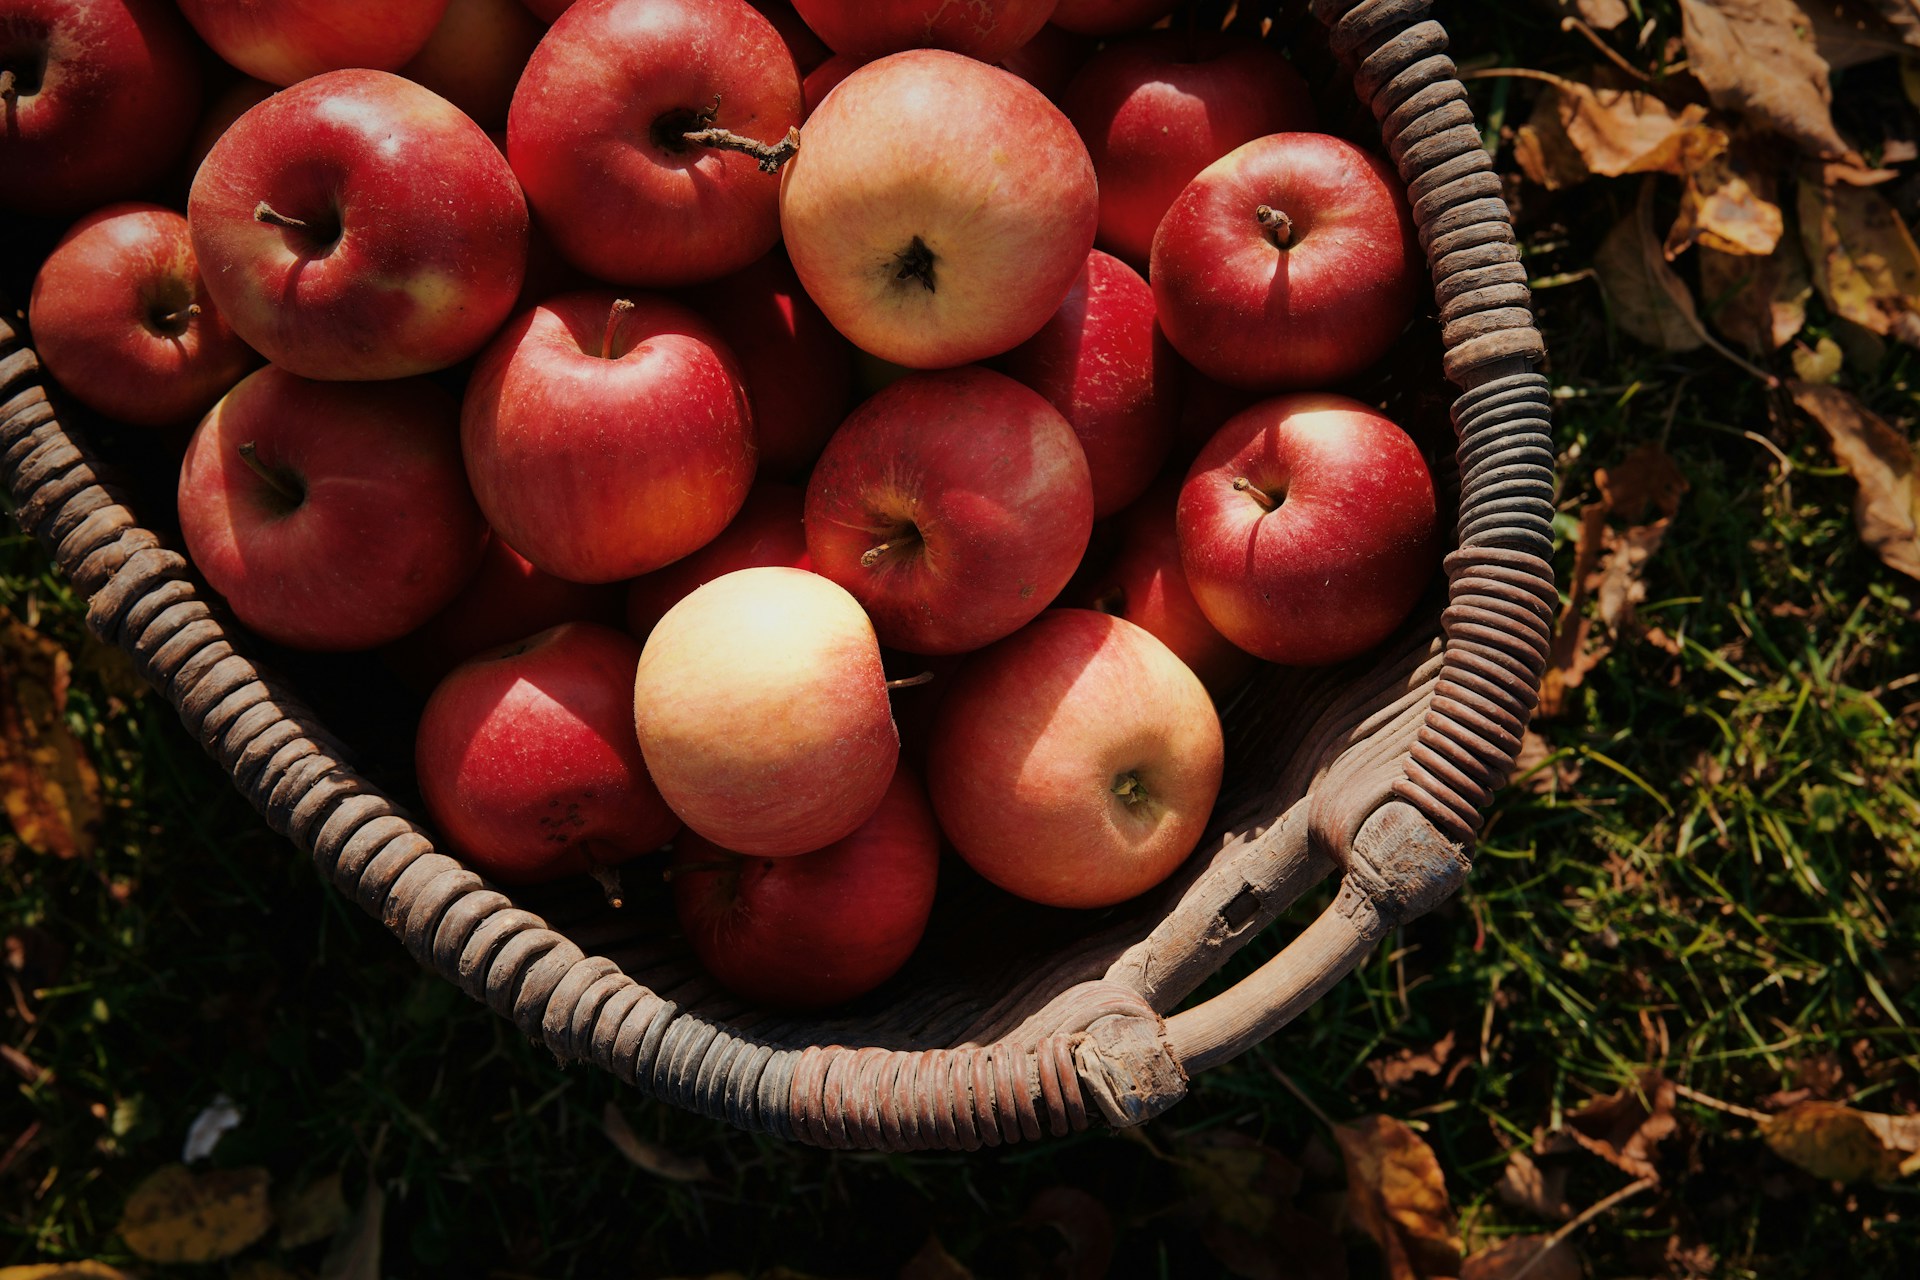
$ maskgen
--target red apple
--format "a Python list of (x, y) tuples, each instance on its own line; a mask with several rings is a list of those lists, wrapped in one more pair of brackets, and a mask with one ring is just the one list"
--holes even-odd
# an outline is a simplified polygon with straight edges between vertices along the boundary
[(834, 54), (806, 74), (803, 81), (804, 118), (810, 118), (814, 111), (830, 92), (850, 74), (866, 63), (861, 59), (843, 54)]
[(1155, 323), (1153, 292), (1145, 280), (1120, 260), (1095, 249), (1059, 309), (1038, 333), (992, 365), (1046, 397), (1064, 416), (1084, 447), (1092, 481), (1095, 519), (1111, 515), (1135, 501), (1160, 470), (1172, 446), (1179, 410), (1178, 361)]
[(1138, 267), (1146, 266), (1157, 226), (1176, 197), (1201, 170), (1235, 147), (1271, 133), (1312, 128), (1313, 108), (1303, 79), (1276, 47), (1258, 40), (1215, 33), (1164, 31), (1110, 44), (1090, 58), (1061, 96), (1061, 106), (1084, 140), (1099, 178), (1099, 245)]
[(167, 425), (197, 419), (258, 360), (237, 337), (205, 290), (197, 269), (185, 217), (157, 205), (131, 203), (109, 206), (81, 220), (62, 238), (33, 280), (28, 322), (46, 370), (77, 400), (110, 418), (142, 425)]
[(185, 183), (189, 187), (200, 166), (213, 147), (225, 133), (242, 115), (278, 91), (278, 86), (244, 76), (230, 84), (209, 103), (201, 118), (187, 149), (183, 166)]
[(531, 204), (563, 254), (589, 274), (616, 283), (665, 287), (714, 279), (745, 267), (766, 253), (779, 237), (778, 179), (752, 156), (688, 141), (689, 134), (716, 129), (764, 144), (780, 144), (802, 119), (800, 80), (791, 55), (772, 24), (743, 0), (581, 0), (555, 23), (526, 66), (508, 117), (508, 155)]
[(1223, 748), (1219, 719), (1200, 681), (1165, 645), (1132, 623), (1092, 610), (1049, 611), (1020, 632), (970, 659), (943, 703), (928, 767), (929, 788), (941, 826), (963, 858), (986, 879), (1019, 896), (1053, 907), (1106, 907), (1143, 893), (1166, 878), (1188, 857), (1206, 829), (1222, 776)]
[(195, 124), (201, 99), (200, 69), (192, 38), (172, 6), (157, 0), (9, 0), (0, 16), (0, 174), (0, 207), (33, 214), (71, 214), (135, 195), (166, 173), (181, 155)]
[(399, 70), (402, 75), (440, 94), (487, 130), (504, 126), (515, 86), (546, 29), (518, 0), (450, 0), (442, 18), (418, 53)]
[(828, 322), (802, 288), (783, 250), (777, 249), (739, 272), (689, 291), (685, 299), (713, 325), (741, 365), (753, 414), (762, 473), (798, 476), (804, 473), (844, 418), (852, 400), (853, 350)]
[(1119, 518), (1121, 541), (1117, 552), (1101, 572), (1089, 575), (1072, 601), (1124, 619), (1150, 632), (1191, 668), (1217, 701), (1233, 691), (1254, 669), (1255, 659), (1222, 636), (1201, 611), (1187, 584), (1176, 529), (1176, 510), (1182, 485), (1178, 477), (1168, 476), (1154, 485)]
[(806, 507), (807, 543), (816, 571), (845, 587), (865, 607), (883, 644), (912, 652), (946, 655), (974, 650), (1018, 629), (1047, 607), (1071, 577), (1088, 543), (1094, 505), (1085, 454), (1066, 421), (1042, 397), (997, 372), (970, 368), (905, 376), (861, 405), (835, 435), (810, 477)]
[(840, 840), (798, 858), (746, 858), (694, 835), (675, 843), (672, 890), (680, 924), (700, 962), (723, 987), (758, 1004), (791, 1009), (816, 1008), (849, 1000), (880, 985), (904, 965), (922, 936), (934, 901), (941, 839), (922, 786), (908, 768), (900, 767), (879, 807), (860, 827)]
[(1058, 0), (878, 0), (794, 0), (794, 6), (810, 27), (834, 50), (866, 60), (909, 49), (932, 48), (953, 51), (987, 63), (996, 62), (1031, 39), (1046, 21)]
[(1340, 139), (1321, 134), (1285, 133), (1249, 142), (1208, 167), (1180, 194), (1155, 235), (1150, 276), (1162, 327), (1172, 345), (1202, 373), (1234, 386), (1260, 390), (1321, 387), (1352, 377), (1382, 356), (1410, 321), (1426, 270), (1400, 183), (1385, 162)]
[(690, 310), (660, 297), (617, 298), (610, 292), (565, 294), (523, 313), (504, 329), (475, 365), (462, 409), (462, 444), (474, 492), (492, 527), (534, 564), (559, 577), (582, 583), (611, 582), (651, 571), (693, 552), (717, 536), (741, 509), (755, 472), (751, 411), (738, 366), (717, 334)]
[(187, 214), (208, 290), (241, 336), (276, 364), (308, 378), (389, 379), (443, 368), (475, 353), (509, 315), (526, 266), (529, 216), (512, 173), (483, 131), (443, 97), (398, 76), (380, 71), (346, 70), (321, 75), (273, 95), (243, 115), (216, 143), (194, 180)]
[(618, 587), (572, 583), (541, 571), (498, 536), (490, 536), (478, 570), (454, 600), (420, 627), (388, 647), (383, 656), (406, 679), (430, 689), (454, 667), (484, 651), (519, 641), (570, 621), (615, 625), (621, 615), (621, 594)]
[(243, 623), (270, 640), (303, 650), (358, 650), (388, 643), (421, 625), (455, 597), (477, 568), (487, 531), (460, 469), (456, 404), (448, 394), (424, 379), (375, 384), (313, 383), (270, 365), (242, 380), (206, 415), (188, 445), (179, 477), (178, 502), (182, 534), (192, 562)]
[(1180, 0), (1058, 0), (1057, 6), (1049, 22), (1063, 29), (1090, 36), (1109, 36), (1149, 27), (1180, 7)]
[(1048, 23), (1032, 39), (1001, 59), (1001, 66), (1034, 86), (1057, 104), (1063, 91), (1094, 51), (1093, 41)]
[(917, 368), (948, 367), (997, 355), (1033, 335), (1060, 304), (1091, 248), (1097, 203), (1092, 166), (1067, 121), (1036, 89), (1007, 72), (943, 51), (915, 51), (868, 63), (841, 83), (808, 121), (805, 144), (782, 175), (780, 218), (789, 253), (799, 277), (830, 321), (857, 346), (884, 359)]
[(1177, 516), (1178, 539), (1188, 583), (1206, 618), (1229, 640), (1264, 660), (1294, 665), (1323, 665), (1358, 656), (1383, 641), (1404, 621), (1435, 576), (1441, 547), (1432, 477), (1417, 446), (1398, 426), (1366, 405), (1342, 396), (1308, 392), (1265, 400), (1230, 420), (1200, 454), (1182, 487)]
[(821, 848), (854, 832), (882, 802), (897, 763), (899, 743), (874, 630), (855, 599), (823, 577), (790, 567), (758, 567), (731, 572), (696, 589), (668, 611), (646, 641), (634, 686), (635, 728), (652, 777), (668, 803), (694, 832), (729, 850), (760, 857), (790, 856)]
[(790, 485), (765, 481), (754, 485), (741, 511), (719, 536), (694, 553), (663, 568), (636, 578), (627, 586), (625, 616), (629, 632), (643, 642), (667, 611), (698, 587), (721, 576), (745, 568), (771, 566), (811, 569), (805, 538), (803, 491)]
[(628, 692), (640, 657), (640, 646), (623, 633), (590, 622), (564, 624), (480, 655), (455, 669), (438, 685), (423, 711), (416, 739), (416, 770), (425, 809), (457, 855), (486, 876), (506, 884), (532, 884), (612, 866), (658, 849), (681, 828), (651, 782), (632, 730)]
[(224, 60), (248, 75), (284, 87), (321, 73), (343, 69), (396, 70), (417, 53), (427, 41), (449, 4), (446, 0), (179, 0), (179, 7), (196, 31)]
[(830, 58), (832, 51), (806, 23), (792, 5), (784, 0), (747, 0), (771, 22), (787, 45), (799, 73), (804, 77)]

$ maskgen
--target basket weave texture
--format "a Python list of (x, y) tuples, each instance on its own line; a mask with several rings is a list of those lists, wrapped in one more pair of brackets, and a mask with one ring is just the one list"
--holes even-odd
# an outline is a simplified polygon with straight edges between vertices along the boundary
[[(1554, 480), (1544, 353), (1510, 219), (1430, 0), (1312, 0), (1403, 178), (1434, 282), (1458, 443), (1459, 518), (1444, 607), (1366, 661), (1333, 671), (1264, 674), (1227, 709), (1231, 773), (1207, 841), (1174, 882), (1130, 907), (1092, 918), (1007, 906), (942, 905), (958, 918), (887, 989), (836, 1018), (796, 1018), (748, 1008), (709, 985), (653, 915), (607, 910), (590, 891), (504, 892), (435, 847), (427, 831), (348, 762), (349, 754), (290, 689), (246, 656), (246, 641), (206, 598), (185, 560), (140, 524), (87, 448), (62, 426), (23, 328), (0, 313), (0, 461), (20, 519), (88, 599), (89, 627), (126, 651), (270, 825), (310, 855), (323, 876), (386, 925), (418, 959), (567, 1060), (590, 1062), (673, 1104), (741, 1126), (829, 1147), (970, 1149), (1146, 1120), (1181, 1099), (1190, 1077), (1274, 1033), (1357, 965), (1389, 930), (1442, 902), (1463, 884), (1481, 814), (1512, 768), (1544, 665), (1556, 598), (1549, 561)], [(1263, 966), (1214, 999), (1173, 1012), (1223, 961), (1326, 875), (1343, 877), (1331, 906)]]

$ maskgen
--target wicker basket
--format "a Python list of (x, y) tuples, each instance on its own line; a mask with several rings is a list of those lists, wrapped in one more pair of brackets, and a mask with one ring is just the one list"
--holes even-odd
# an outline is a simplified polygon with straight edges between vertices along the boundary
[[(0, 457), (20, 518), (89, 600), (89, 627), (125, 649), (269, 823), (313, 857), (322, 875), (386, 925), (417, 958), (569, 1061), (588, 1061), (676, 1105), (744, 1127), (830, 1147), (966, 1149), (1065, 1134), (1092, 1121), (1136, 1125), (1180, 1100), (1193, 1073), (1221, 1063), (1279, 1029), (1357, 965), (1389, 930), (1442, 902), (1464, 882), (1480, 813), (1512, 767), (1544, 663), (1556, 596), (1549, 567), (1553, 475), (1542, 345), (1502, 192), (1427, 0), (1312, 0), (1405, 180), (1435, 285), (1447, 377), (1457, 385), (1459, 520), (1443, 609), (1426, 613), (1371, 659), (1330, 672), (1269, 672), (1227, 708), (1230, 771), (1211, 835), (1181, 874), (1161, 891), (1106, 913), (1055, 913), (988, 894), (944, 891), (936, 928), (904, 974), (832, 1018), (799, 1018), (751, 1009), (709, 985), (659, 916), (643, 908), (611, 912), (588, 885), (505, 893), (433, 846), (430, 836), (366, 776), (293, 691), (246, 656), (249, 643), (204, 598), (186, 561), (140, 524), (60, 418), (13, 312), (0, 317)], [(1212, 1000), (1174, 1011), (1228, 957), (1331, 871), (1343, 874), (1333, 904), (1263, 966)]]

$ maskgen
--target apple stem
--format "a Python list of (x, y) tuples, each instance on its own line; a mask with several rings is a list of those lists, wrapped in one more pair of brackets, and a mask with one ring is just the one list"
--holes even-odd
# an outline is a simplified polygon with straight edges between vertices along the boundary
[(871, 568), (881, 560), (888, 552), (920, 543), (921, 539), (917, 531), (911, 528), (874, 546), (862, 554), (860, 561), (862, 567)]
[(621, 298), (615, 300), (611, 305), (600, 354), (601, 359), (611, 359), (617, 329), (621, 320), (634, 309), (635, 303), (629, 299)]
[(798, 128), (790, 128), (782, 140), (774, 144), (766, 144), (719, 127), (711, 126), (682, 133), (682, 140), (689, 144), (742, 153), (755, 158), (761, 171), (775, 174), (799, 150), (801, 138)]
[(1145, 802), (1148, 798), (1146, 790), (1137, 775), (1133, 773), (1127, 773), (1116, 780), (1111, 789), (1112, 793), (1121, 798), (1131, 807)]
[(258, 459), (255, 443), (249, 440), (237, 446), (237, 451), (247, 466), (274, 491), (296, 506), (304, 500), (304, 494), (295, 486), (288, 484), (284, 477)]
[(1277, 247), (1287, 248), (1292, 237), (1293, 223), (1289, 215), (1268, 205), (1262, 204), (1255, 209), (1255, 218), (1259, 225), (1268, 231), (1269, 237)]
[(185, 307), (162, 315), (159, 319), (160, 326), (172, 330), (183, 330), (191, 319), (202, 314), (202, 308), (196, 303), (191, 303)]
[(16, 73), (11, 69), (0, 70), (0, 100), (10, 107), (16, 103), (18, 96)]
[(588, 874), (600, 885), (608, 906), (616, 911), (624, 906), (623, 893), (618, 873), (610, 867), (599, 864), (594, 864), (589, 867)]
[(1255, 485), (1245, 477), (1237, 477), (1231, 486), (1237, 491), (1248, 493), (1267, 511), (1275, 510), (1280, 504), (1279, 500), (1267, 491)]
[(886, 681), (885, 686), (889, 691), (922, 685), (931, 682), (934, 678), (934, 673), (930, 671), (925, 671), (916, 675)]
[(309, 225), (305, 221), (282, 214), (270, 206), (266, 201), (262, 200), (257, 204), (253, 213), (255, 220), (277, 226), (294, 229), (306, 229)]

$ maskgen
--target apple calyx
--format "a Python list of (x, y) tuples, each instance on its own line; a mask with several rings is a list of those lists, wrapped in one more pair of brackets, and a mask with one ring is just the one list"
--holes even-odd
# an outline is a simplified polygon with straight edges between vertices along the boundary
[(1117, 777), (1110, 789), (1113, 794), (1121, 799), (1130, 808), (1136, 807), (1150, 799), (1147, 792), (1137, 773), (1129, 772)]
[(611, 867), (598, 863), (589, 865), (588, 874), (601, 888), (607, 904), (611, 909), (618, 910), (624, 906), (623, 892), (618, 872)]
[(790, 127), (786, 135), (778, 143), (766, 144), (719, 127), (709, 126), (681, 133), (681, 139), (688, 144), (741, 153), (755, 158), (761, 171), (769, 174), (778, 173), (781, 168), (799, 150), (801, 138), (797, 127)]
[(304, 485), (290, 472), (282, 468), (270, 467), (258, 458), (255, 442), (247, 441), (237, 446), (237, 451), (244, 462), (270, 489), (288, 502), (291, 507), (297, 507), (303, 503), (305, 495)]
[(892, 679), (885, 682), (885, 686), (889, 691), (922, 685), (931, 682), (934, 678), (934, 673), (930, 671), (924, 671), (913, 676)]
[(612, 359), (617, 329), (621, 320), (634, 309), (635, 303), (629, 299), (621, 298), (616, 300), (611, 304), (608, 320), (599, 354), (601, 359)]
[(258, 202), (253, 212), (253, 217), (257, 221), (285, 228), (305, 230), (310, 225), (305, 221), (285, 215), (272, 208), (266, 200)]
[(1243, 475), (1233, 480), (1232, 487), (1237, 491), (1247, 493), (1266, 511), (1274, 511), (1281, 503), (1282, 499), (1255, 485)]
[(909, 524), (904, 529), (872, 547), (862, 554), (860, 561), (861, 567), (872, 568), (891, 552), (903, 552), (922, 545), (922, 538), (917, 528)]
[(898, 265), (894, 278), (898, 281), (916, 279), (929, 294), (936, 291), (934, 271), (936, 256), (917, 234), (905, 249), (895, 254), (895, 260)]
[(1255, 221), (1267, 232), (1269, 240), (1277, 247), (1283, 249), (1288, 248), (1292, 238), (1293, 222), (1289, 215), (1282, 211), (1261, 203), (1255, 210)]

